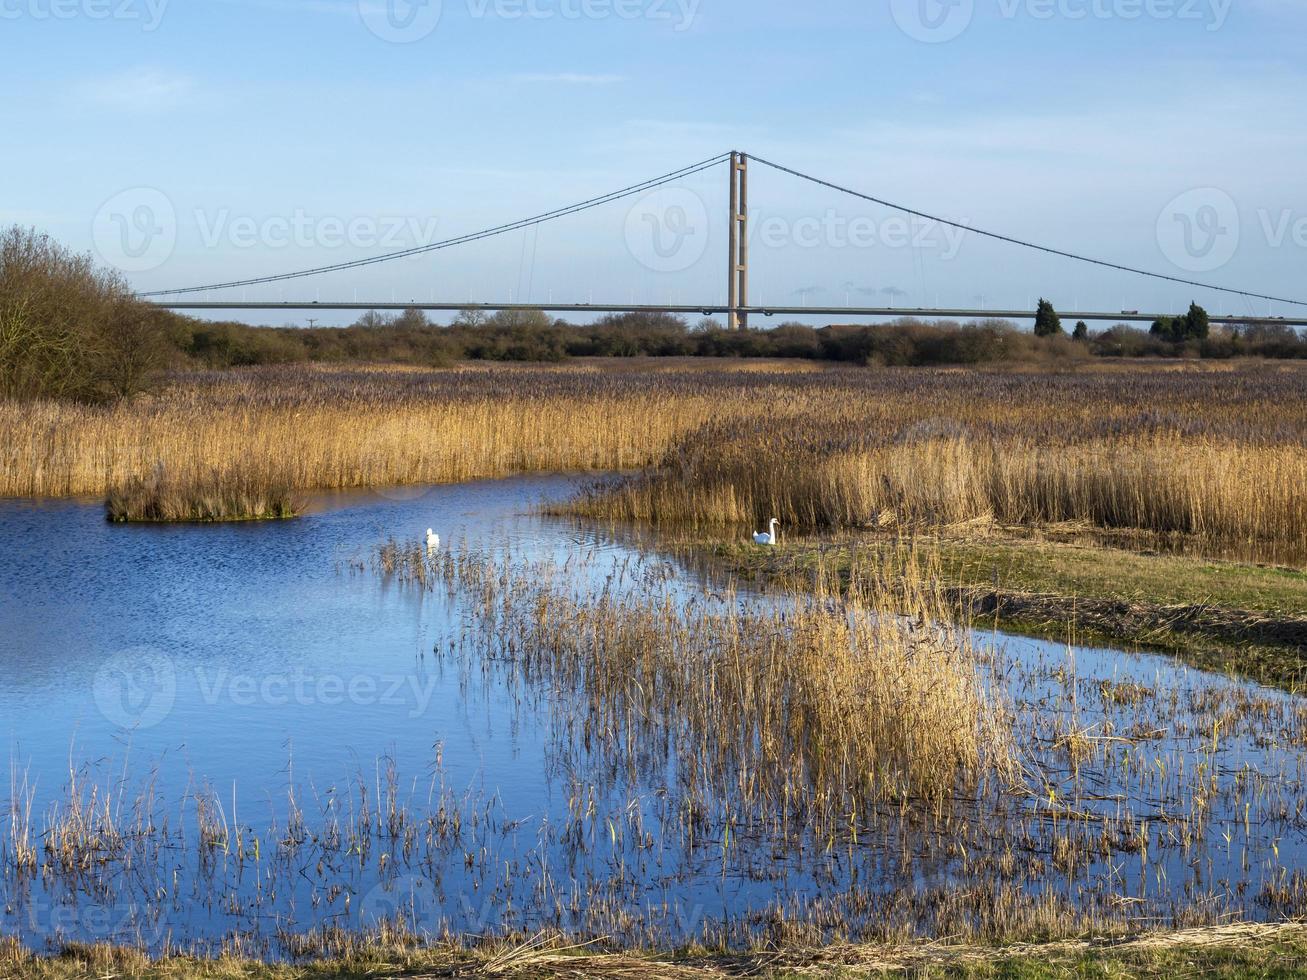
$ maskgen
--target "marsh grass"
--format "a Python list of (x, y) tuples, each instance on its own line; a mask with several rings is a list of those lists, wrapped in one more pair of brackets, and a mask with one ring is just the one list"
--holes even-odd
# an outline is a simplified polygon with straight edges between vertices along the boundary
[(583, 706), (586, 741), (625, 752), (624, 764), (637, 765), (641, 745), (675, 744), (685, 785), (733, 796), (751, 813), (784, 815), (827, 827), (847, 824), (859, 811), (884, 804), (941, 807), (959, 796), (972, 797), (984, 781), (1014, 782), (1020, 769), (1001, 698), (985, 685), (977, 655), (936, 586), (912, 563), (895, 566), (892, 585), (878, 570), (837, 595), (820, 583), (815, 597), (762, 603), (728, 593), (683, 602), (655, 581), (633, 595), (606, 586), (596, 594), (568, 589), (568, 576), (554, 564), (498, 563), (472, 553), (429, 555), (423, 548), (389, 542), (377, 554), (377, 569), (428, 589), (451, 582), (479, 597), (484, 635), (495, 637), (494, 659), (573, 695)]
[[(997, 942), (1134, 935), (1142, 927), (1211, 924), (1290, 913), (1304, 890), (1296, 878), (1307, 712), (1296, 699), (1219, 679), (1173, 677), (1154, 665), (1078, 666), (1075, 650), (1049, 649), (1015, 656), (943, 626), (934, 567), (896, 555), (896, 565), (861, 569), (840, 595), (817, 571), (811, 597), (738, 593), (719, 583), (691, 584), (666, 561), (579, 550), (560, 563), (522, 560), (509, 549), (431, 554), (422, 546), (391, 541), (372, 556), (404, 605), (438, 607), (447, 627), (428, 655), (470, 706), (481, 699), (508, 738), (537, 726), (548, 799), (539, 806), (506, 801), (500, 781), (521, 779), (517, 756), (489, 779), (474, 758), (446, 771), (443, 744), (415, 776), (387, 756), (342, 779), (303, 778), (288, 762), (286, 797), (255, 823), (241, 821), (251, 807), (192, 773), (181, 799), (165, 800), (101, 762), (71, 772), (64, 793), (46, 798), (44, 824), (34, 836), (27, 804), (0, 827), (7, 856), (38, 840), (37, 865), (11, 860), (0, 865), (0, 885), (13, 900), (6, 924), (53, 947), (107, 937), (154, 951), (264, 959), (350, 961), (362, 975), (385, 975), (398, 964), (439, 972), (426, 954), (471, 934), (490, 944), (478, 965), (508, 974), (552, 967), (570, 944), (593, 944), (595, 954), (627, 949), (798, 950), (850, 943)], [(87, 915), (39, 922), (44, 903), (75, 902)], [(96, 946), (100, 975), (126, 975), (146, 960), (113, 961)], [(15, 776), (12, 797), (32, 798)]]
[[(789, 527), (941, 526), (970, 521), (1032, 526), (1067, 521), (1155, 536), (1156, 545), (1302, 566), (1307, 555), (1307, 370), (1267, 363), (1090, 366), (1074, 371), (1010, 371), (986, 369), (812, 369), (811, 364), (634, 363), (468, 368), (435, 371), (371, 367), (287, 367), (177, 375), (157, 394), (109, 406), (0, 401), (0, 496), (98, 495), (148, 482), (160, 460), (197, 487), (240, 470), (257, 489), (361, 488), (443, 483), (537, 472), (650, 471), (578, 505), (591, 516), (699, 525), (757, 527), (774, 515)], [(217, 513), (260, 510), (243, 499)]]
[(303, 505), (287, 479), (249, 467), (233, 466), (221, 470), (180, 473), (161, 464), (149, 477), (131, 479), (125, 485), (110, 492), (105, 503), (107, 520), (115, 523), (228, 522), (288, 519), (300, 515)]
[(32, 816), (35, 788), (31, 785), (27, 772), (20, 776), (11, 762), (11, 782), (8, 806), (9, 826), (0, 855), (6, 868), (21, 877), (37, 870), (39, 860)]
[(724, 953), (695, 946), (672, 950), (613, 949), (550, 932), (419, 945), (397, 943), (390, 936), (353, 937), (347, 950), (336, 955), (316, 950), (315, 936), (304, 937), (305, 959), (294, 963), (266, 963), (233, 951), (218, 957), (198, 957), (175, 953), (153, 957), (115, 946), (67, 944), (56, 956), (38, 955), (16, 942), (0, 939), (0, 975), (46, 980), (84, 980), (87, 976), (145, 980), (337, 980), (342, 977), (415, 976), (426, 977), (621, 978), (625, 980), (709, 980), (738, 975), (763, 978), (883, 976), (986, 978), (1013, 976), (1039, 980), (1077, 976), (1128, 977), (1201, 976), (1211, 978), (1242, 978), (1297, 975), (1307, 963), (1307, 926), (1293, 923), (1281, 925), (1236, 924), (1171, 932), (1149, 932), (1125, 938), (1105, 935), (1015, 946), (967, 945), (959, 941), (895, 944), (761, 946), (744, 952)]
[(760, 526), (772, 515), (791, 527), (913, 530), (970, 525), (1042, 526), (1071, 523), (1109, 530), (1140, 530), (1156, 545), (1175, 544), (1202, 553), (1304, 563), (1307, 559), (1307, 453), (1301, 445), (1262, 445), (1198, 436), (1142, 434), (1068, 441), (1059, 436), (1043, 441), (1016, 434), (997, 438), (961, 428), (948, 434), (930, 431), (887, 440), (874, 433), (845, 445), (823, 419), (805, 419), (778, 435), (717, 429), (698, 434), (649, 471), (592, 488), (569, 509), (592, 518), (692, 526)]

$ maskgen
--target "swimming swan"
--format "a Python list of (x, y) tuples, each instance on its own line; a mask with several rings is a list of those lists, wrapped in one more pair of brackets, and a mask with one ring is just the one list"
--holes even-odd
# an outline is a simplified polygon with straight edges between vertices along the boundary
[(428, 529), (426, 533), (426, 544), (428, 552), (433, 552), (438, 550), (440, 546), (440, 536), (434, 533), (433, 529)]
[(779, 529), (779, 519), (773, 518), (769, 524), (769, 529), (770, 533), (755, 533), (753, 539), (755, 544), (763, 546), (776, 546), (779, 542), (778, 527)]

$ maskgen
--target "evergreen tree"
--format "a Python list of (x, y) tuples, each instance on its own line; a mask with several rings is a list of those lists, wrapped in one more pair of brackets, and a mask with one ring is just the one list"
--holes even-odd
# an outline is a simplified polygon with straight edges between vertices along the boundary
[(1061, 322), (1052, 304), (1041, 297), (1038, 304), (1034, 328), (1035, 336), (1046, 337), (1063, 333)]
[(1153, 322), (1150, 328), (1150, 334), (1161, 339), (1171, 342), (1177, 342), (1177, 317), (1163, 317)]
[(1164, 317), (1154, 322), (1150, 330), (1153, 335), (1173, 343), (1182, 343), (1188, 340), (1206, 340), (1210, 332), (1210, 323), (1208, 311), (1192, 302), (1187, 314), (1174, 317)]
[(1082, 341), (1088, 339), (1088, 326), (1083, 320), (1077, 322), (1074, 329), (1073, 334), (1073, 339)]

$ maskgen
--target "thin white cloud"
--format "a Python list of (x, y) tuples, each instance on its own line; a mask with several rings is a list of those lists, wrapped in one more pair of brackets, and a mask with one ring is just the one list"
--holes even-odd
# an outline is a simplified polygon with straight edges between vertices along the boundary
[[(209, 0), (209, 2), (218, 2), (234, 5), (261, 8), (266, 10), (299, 13), (320, 13), (358, 17), (360, 10), (360, 3), (355, 0)], [(364, 0), (364, 4), (370, 9), (374, 6), (384, 10), (384, 7), (369, 0)]]
[(608, 85), (619, 84), (627, 80), (625, 76), (613, 74), (591, 74), (568, 72), (536, 73), (519, 74), (512, 76), (514, 81), (524, 83), (604, 86)]
[(151, 68), (140, 68), (108, 76), (80, 81), (75, 87), (74, 95), (82, 102), (117, 111), (137, 113), (149, 113), (170, 110), (188, 102), (195, 89), (194, 81), (186, 76)]

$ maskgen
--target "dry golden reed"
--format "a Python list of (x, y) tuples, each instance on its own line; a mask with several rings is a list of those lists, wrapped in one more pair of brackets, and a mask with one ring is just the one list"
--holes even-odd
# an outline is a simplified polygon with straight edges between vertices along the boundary
[(590, 516), (661, 523), (762, 525), (770, 514), (790, 526), (873, 528), (990, 522), (1027, 526), (1075, 522), (1108, 529), (1133, 529), (1190, 536), (1202, 542), (1255, 555), (1259, 549), (1288, 558), (1307, 554), (1307, 451), (1293, 446), (1248, 446), (1230, 442), (1152, 435), (1061, 445), (1043, 445), (1016, 437), (996, 442), (967, 437), (938, 437), (821, 453), (808, 452), (795, 440), (792, 453), (760, 443), (720, 444), (704, 454), (589, 495), (578, 508)]
[(0, 402), (0, 496), (101, 495), (147, 478), (162, 464), (177, 483), (201, 484), (239, 464), (260, 479), (298, 489), (375, 487), (452, 482), (536, 472), (650, 471), (579, 505), (589, 516), (695, 524), (761, 525), (773, 515), (791, 527), (877, 527), (987, 521), (1024, 525), (1064, 522), (1187, 536), (1199, 551), (1298, 563), (1307, 560), (1307, 372), (1300, 366), (1253, 362), (1230, 365), (1092, 365), (1073, 372), (955, 369), (887, 370), (669, 361), (574, 364), (560, 367), (473, 366), (443, 371), (365, 367), (293, 367), (179, 375), (159, 394), (104, 408), (49, 402)]
[(477, 555), (432, 555), (392, 543), (378, 551), (377, 569), (430, 589), (451, 581), (478, 600), (482, 622), (473, 633), (494, 646), (481, 651), (488, 661), (509, 665), (556, 691), (570, 691), (585, 709), (581, 729), (587, 744), (637, 768), (648, 746), (674, 746), (682, 784), (691, 800), (730, 799), (764, 820), (781, 814), (819, 828), (846, 827), (851, 816), (881, 804), (925, 803), (939, 807), (961, 796), (970, 799), (987, 780), (1009, 784), (1020, 772), (1001, 695), (986, 685), (965, 626), (946, 625), (953, 616), (936, 583), (911, 562), (878, 572), (845, 587), (839, 599), (819, 584), (818, 596), (749, 601), (727, 593), (687, 600), (656, 580), (625, 591), (618, 582), (599, 589), (580, 559), (562, 569), (551, 563), (494, 562)]
[(289, 481), (273, 473), (246, 466), (232, 465), (224, 468), (204, 471), (186, 470), (180, 478), (162, 465), (149, 477), (129, 479), (125, 486), (111, 490), (106, 501), (106, 517), (113, 522), (205, 522), (285, 519), (298, 516), (302, 509)]

